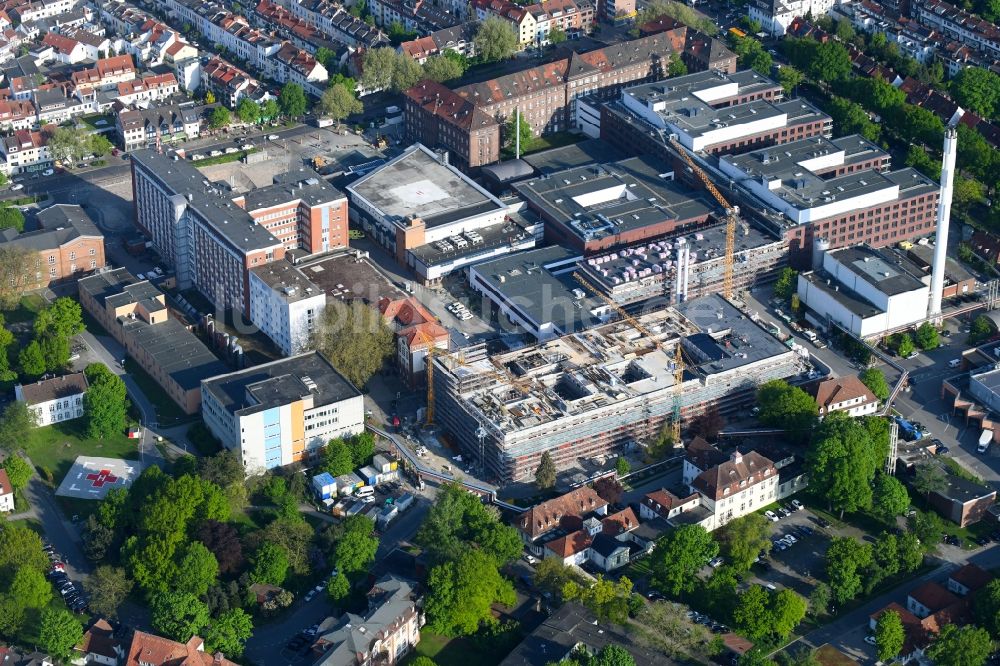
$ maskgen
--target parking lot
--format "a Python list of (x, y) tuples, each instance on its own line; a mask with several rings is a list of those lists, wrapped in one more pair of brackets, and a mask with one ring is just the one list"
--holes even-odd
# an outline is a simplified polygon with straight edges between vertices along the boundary
[(89, 611), (88, 605), (89, 601), (82, 588), (82, 584), (72, 581), (66, 571), (66, 565), (61, 556), (51, 544), (45, 543), (44, 549), (51, 562), (47, 577), (58, 592), (69, 609), (76, 613), (81, 614)]
[[(825, 522), (806, 508), (784, 515), (777, 513), (778, 519), (772, 523), (772, 546), (769, 556), (752, 568), (747, 584), (755, 583), (774, 589), (790, 588), (807, 598), (817, 583), (817, 575), (822, 575), (826, 551), (829, 545), (831, 534)], [(788, 502), (782, 501), (782, 505), (789, 506)]]

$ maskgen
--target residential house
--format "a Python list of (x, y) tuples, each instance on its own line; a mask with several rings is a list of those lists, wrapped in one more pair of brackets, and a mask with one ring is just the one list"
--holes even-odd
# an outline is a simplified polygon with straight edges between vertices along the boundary
[(98, 60), (93, 67), (71, 73), (71, 79), (77, 93), (87, 93), (96, 89), (104, 91), (116, 89), (118, 83), (132, 80), (136, 78), (136, 71), (131, 55), (121, 55)]
[(135, 630), (131, 642), (124, 656), (123, 666), (239, 666), (226, 658), (221, 653), (212, 654), (205, 651), (204, 640), (197, 636), (192, 636), (185, 644), (141, 631)]
[(201, 85), (201, 63), (198, 57), (199, 53), (197, 48), (185, 42), (177, 41), (170, 45), (164, 52), (164, 64), (170, 66), (181, 88), (186, 91), (193, 92), (199, 89)]
[(42, 653), (23, 653), (12, 647), (6, 647), (0, 646), (0, 664), (7, 666), (53, 666), (54, 663), (50, 657)]
[(542, 555), (546, 542), (582, 530), (585, 517), (595, 517), (599, 519), (607, 515), (608, 502), (601, 498), (590, 486), (583, 486), (556, 498), (537, 504), (523, 513), (516, 519), (515, 524), (528, 550), (538, 556)]
[(153, 148), (176, 141), (192, 138), (196, 138), (200, 135), (201, 117), (204, 107), (183, 107), (176, 105), (156, 106), (149, 108), (121, 111), (116, 117), (116, 130), (121, 139), (124, 150), (129, 151), (145, 148)]
[(950, 574), (947, 583), (948, 591), (960, 597), (967, 597), (974, 594), (994, 580), (994, 575), (975, 564), (967, 563), (956, 571)]
[(738, 450), (727, 456), (701, 438), (695, 438), (687, 447), (682, 473), (683, 479), (693, 493), (697, 492), (701, 496), (701, 505), (713, 515), (702, 524), (710, 531), (723, 526), (731, 520), (756, 511), (777, 499), (779, 473), (773, 462), (753, 450), (743, 454)]
[(0, 247), (17, 247), (38, 253), (37, 260), (30, 268), (34, 272), (23, 276), (20, 282), (24, 289), (35, 289), (66, 281), (71, 281), (105, 266), (105, 252), (103, 236), (89, 216), (79, 205), (57, 204), (40, 211), (36, 217), (40, 228), (31, 231), (19, 233), (13, 228), (0, 230)]
[(9, 513), (13, 512), (15, 508), (14, 499), (14, 490), (7, 473), (3, 468), (0, 468), (0, 513)]
[(425, 0), (373, 0), (367, 5), (377, 24), (383, 27), (398, 23), (406, 30), (425, 34), (438, 30), (455, 26), (460, 22), (459, 18), (448, 11), (440, 8)]
[(110, 53), (111, 47), (111, 41), (105, 36), (103, 27), (98, 30), (92, 25), (86, 26), (80, 25), (78, 26), (65, 26), (61, 28), (62, 34), (69, 38), (74, 40), (83, 45), (87, 59), (94, 61), (106, 56)]
[(858, 417), (874, 414), (878, 410), (879, 400), (857, 376), (847, 375), (848, 376), (827, 379), (814, 383), (808, 388), (808, 392), (814, 397), (818, 406), (818, 413), (821, 418), (835, 411), (843, 411), (852, 417)]
[(176, 76), (172, 73), (148, 75), (140, 79), (119, 83), (117, 87), (117, 100), (127, 106), (137, 105), (148, 106), (152, 103), (158, 102), (178, 93), (180, 88)]
[(42, 46), (52, 48), (52, 57), (59, 62), (72, 65), (83, 61), (89, 58), (85, 45), (78, 41), (66, 36), (52, 32), (47, 32), (42, 40)]
[(671, 524), (675, 522), (682, 524), (690, 522), (689, 518), (699, 523), (708, 517), (706, 513), (702, 508), (700, 496), (696, 491), (685, 498), (679, 498), (664, 488), (646, 494), (640, 505), (640, 518), (644, 521), (651, 521), (660, 518)]
[(425, 378), (430, 349), (438, 349), (447, 352), (449, 348), (449, 332), (439, 324), (433, 314), (415, 298), (393, 299), (382, 297), (377, 306), (384, 320), (395, 329), (396, 337), (397, 365), (408, 385), (414, 386), (422, 382)]
[(91, 101), (73, 97), (68, 97), (62, 87), (48, 87), (50, 88), (36, 90), (32, 96), (36, 111), (37, 121), (40, 126), (50, 125), (60, 125), (76, 117), (95, 110)]
[(401, 43), (399, 47), (400, 52), (407, 54), (420, 64), (424, 64), (427, 58), (436, 55), (452, 52), (471, 58), (475, 55), (474, 39), (479, 23), (472, 21), (455, 26), (435, 31), (428, 35), (417, 39)]
[(759, 22), (763, 30), (773, 36), (783, 36), (794, 19), (798, 17), (809, 16), (818, 17), (826, 15), (833, 9), (843, 2), (841, 0), (751, 0), (748, 6), (748, 14), (751, 20), (755, 20)]
[(363, 614), (348, 613), (338, 618), (329, 617), (320, 623), (312, 648), (313, 666), (357, 666), (377, 663), (391, 666), (404, 660), (420, 641), (420, 628), (425, 623), (413, 583), (390, 574), (379, 579), (368, 594), (368, 610)]
[(4, 131), (21, 130), (26, 130), (31, 128), (37, 120), (36, 110), (32, 102), (25, 100), (7, 99), (5, 100), (0, 100), (0, 130)]
[(319, 98), (325, 90), (328, 79), (328, 73), (325, 67), (316, 60), (314, 56), (305, 50), (298, 48), (289, 42), (285, 42), (273, 57), (275, 64), (275, 77), (279, 83), (293, 82), (302, 86), (306, 93)]
[(1000, 27), (974, 14), (942, 0), (915, 0), (911, 6), (911, 13), (920, 23), (939, 31), (951, 38), (984, 52), (994, 59), (1000, 58)]
[(280, 0), (279, 3), (293, 14), (316, 26), (332, 39), (352, 47), (376, 48), (389, 45), (388, 37), (378, 28), (369, 25), (361, 19), (352, 15), (344, 6), (334, 0)]
[(477, 20), (482, 21), (491, 16), (499, 17), (511, 24), (519, 43), (522, 47), (534, 45), (537, 37), (536, 22), (534, 16), (524, 8), (519, 6), (508, 0), (471, 0), (471, 7), (475, 14)]
[(114, 636), (114, 631), (110, 624), (104, 618), (98, 618), (85, 630), (81, 643), (74, 648), (74, 655), (70, 662), (77, 666), (91, 666), (97, 664), (105, 666), (117, 666), (124, 655), (124, 648)]
[(25, 129), (15, 131), (12, 135), (0, 138), (0, 155), (5, 160), (0, 165), (0, 170), (11, 176), (29, 172), (35, 172), (50, 168), (54, 164), (49, 150), (47, 136), (40, 132)]
[(24, 402), (30, 412), (34, 414), (36, 428), (82, 417), (86, 413), (83, 398), (88, 388), (88, 383), (83, 373), (74, 373), (68, 375), (42, 380), (32, 384), (23, 385), (19, 384), (15, 386), (15, 397), (17, 401)]
[(961, 599), (936, 582), (928, 581), (910, 592), (907, 597), (907, 609), (916, 616), (922, 619), (954, 605), (962, 603)]
[(215, 56), (201, 68), (202, 83), (215, 95), (217, 101), (234, 110), (241, 99), (245, 97), (257, 102), (271, 98), (265, 86), (246, 72)]
[(549, 33), (553, 30), (560, 30), (564, 35), (575, 36), (585, 33), (589, 33), (593, 27), (595, 9), (593, 4), (587, 0), (544, 0), (546, 1), (525, 7), (526, 11), (532, 15), (535, 23), (535, 32), (534, 45), (549, 45)]

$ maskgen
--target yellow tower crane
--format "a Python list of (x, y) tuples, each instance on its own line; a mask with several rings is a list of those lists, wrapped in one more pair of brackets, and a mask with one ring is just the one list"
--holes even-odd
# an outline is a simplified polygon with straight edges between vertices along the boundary
[(738, 209), (730, 204), (708, 177), (706, 173), (697, 165), (687, 150), (680, 143), (677, 139), (672, 136), (668, 139), (675, 149), (686, 161), (692, 170), (699, 178), (706, 188), (724, 209), (726, 214), (726, 247), (724, 261), (723, 296), (727, 299), (732, 300), (734, 293), (734, 263), (736, 227), (739, 222)]
[[(681, 443), (681, 393), (685, 366), (683, 356), (681, 344), (679, 340), (674, 351), (674, 396), (671, 423), (671, 430), (675, 447)], [(648, 339), (655, 348), (662, 350), (662, 346), (653, 333), (619, 305), (600, 291), (578, 272), (573, 272), (573, 278), (592, 293), (601, 299), (624, 320)]]

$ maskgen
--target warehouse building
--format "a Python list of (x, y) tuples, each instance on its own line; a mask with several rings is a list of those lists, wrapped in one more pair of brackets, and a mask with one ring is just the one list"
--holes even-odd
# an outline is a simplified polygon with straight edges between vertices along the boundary
[(806, 370), (802, 358), (718, 294), (641, 314), (640, 323), (656, 337), (653, 341), (624, 321), (613, 322), (486, 359), (460, 364), (451, 358), (434, 358), (438, 422), (450, 433), (465, 455), (482, 462), (487, 476), (504, 483), (531, 478), (544, 452), (550, 453), (561, 470), (574, 466), (581, 460), (608, 455), (628, 443), (653, 436), (667, 422), (674, 409), (676, 391), (673, 358), (677, 344), (681, 344), (689, 361), (680, 390), (680, 408), (684, 419), (700, 413), (709, 403), (730, 411), (750, 399), (759, 384), (772, 379), (792, 377)]

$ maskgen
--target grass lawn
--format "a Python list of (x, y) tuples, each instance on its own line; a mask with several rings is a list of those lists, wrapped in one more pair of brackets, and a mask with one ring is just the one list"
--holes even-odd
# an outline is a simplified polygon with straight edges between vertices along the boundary
[(472, 663), (481, 666), (490, 666), (500, 663), (506, 655), (493, 652), (484, 651), (474, 642), (465, 638), (451, 638), (431, 633), (427, 631), (422, 631), (420, 640), (410, 661), (421, 655), (429, 657), (439, 666), (467, 666)]
[[(521, 145), (521, 156), (554, 148), (570, 145), (581, 141), (587, 137), (583, 134), (578, 134), (567, 132), (559, 132), (538, 137), (534, 137), (528, 142)], [(512, 146), (502, 151), (505, 158), (514, 158), (514, 147)]]
[(27, 294), (22, 297), (18, 308), (4, 313), (4, 317), (7, 323), (15, 323), (29, 321), (33, 321), (37, 313), (47, 305), (47, 301), (39, 294)]
[(44, 528), (39, 520), (31, 518), (26, 518), (24, 519), (10, 520), (6, 522), (11, 525), (20, 525), (28, 528), (40, 535), (44, 537)]
[(79, 117), (77, 121), (89, 127), (91, 131), (107, 131), (115, 128), (115, 121), (111, 116), (103, 114), (92, 114)]
[(127, 359), (126, 364), (126, 369), (128, 373), (134, 380), (148, 400), (154, 405), (157, 415), (157, 421), (161, 426), (168, 427), (195, 418), (185, 414), (181, 409), (167, 394), (151, 376), (147, 373), (133, 359)]
[(101, 440), (86, 438), (84, 431), (85, 424), (84, 419), (75, 419), (70, 421), (34, 429), (24, 448), (29, 457), (42, 474), (43, 480), (47, 475), (40, 470), (48, 470), (53, 476), (54, 483), (58, 485), (66, 474), (77, 457), (82, 455), (129, 459), (138, 459), (136, 440), (129, 440), (124, 433), (108, 439)]

